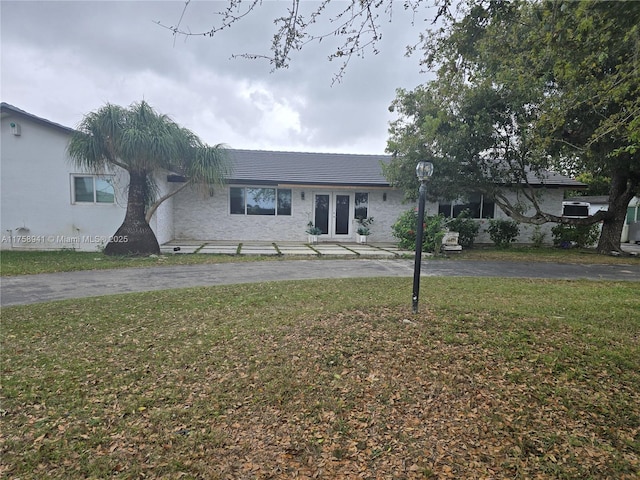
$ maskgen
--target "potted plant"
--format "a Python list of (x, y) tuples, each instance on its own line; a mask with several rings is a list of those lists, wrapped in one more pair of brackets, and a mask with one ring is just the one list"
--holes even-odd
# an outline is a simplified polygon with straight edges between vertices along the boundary
[(367, 244), (367, 238), (371, 232), (369, 227), (374, 221), (374, 217), (366, 217), (368, 218), (361, 217), (357, 217), (356, 221), (358, 225), (357, 232), (357, 243), (363, 244)]
[(316, 227), (311, 221), (307, 224), (307, 228), (306, 232), (308, 235), (308, 243), (311, 244), (317, 244), (318, 242), (318, 237), (322, 234), (322, 230), (318, 227)]

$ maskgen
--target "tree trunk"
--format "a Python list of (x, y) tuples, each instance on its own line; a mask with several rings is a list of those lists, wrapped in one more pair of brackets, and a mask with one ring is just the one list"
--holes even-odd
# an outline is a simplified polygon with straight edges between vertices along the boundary
[(597, 252), (605, 254), (609, 254), (612, 252), (622, 252), (620, 244), (621, 244), (621, 239), (622, 231), (626, 215), (626, 208), (624, 214), (621, 217), (619, 210), (614, 210), (614, 216), (605, 220), (602, 225), (602, 229), (597, 247)]
[(602, 229), (597, 248), (598, 253), (609, 254), (613, 252), (622, 253), (621, 245), (621, 237), (629, 203), (634, 196), (635, 188), (628, 176), (619, 172), (615, 172), (612, 176), (612, 180), (609, 201), (609, 212), (613, 213), (603, 221)]
[(160, 253), (159, 245), (155, 235), (145, 218), (145, 205), (147, 184), (145, 173), (129, 171), (130, 178), (129, 183), (127, 209), (124, 221), (106, 246), (104, 251), (105, 255), (129, 255), (142, 256)]

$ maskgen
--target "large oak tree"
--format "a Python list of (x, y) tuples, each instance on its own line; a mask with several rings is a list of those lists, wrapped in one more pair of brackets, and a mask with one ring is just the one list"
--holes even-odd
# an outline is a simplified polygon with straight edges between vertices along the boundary
[[(389, 178), (410, 193), (415, 191), (416, 183), (410, 172), (417, 159), (431, 158), (437, 164), (433, 192), (442, 196), (454, 196), (472, 188), (492, 196), (504, 210), (518, 220), (537, 224), (549, 222), (590, 224), (602, 221), (602, 231), (597, 249), (602, 252), (619, 251), (621, 233), (629, 201), (640, 192), (640, 162), (638, 144), (638, 118), (640, 114), (639, 51), (640, 3), (629, 2), (557, 1), (532, 2), (518, 1), (472, 1), (462, 4), (457, 12), (442, 18), (443, 28), (423, 36), (426, 65), (437, 70), (437, 79), (410, 92), (400, 90), (392, 107), (401, 117), (392, 124), (388, 149), (398, 156), (387, 171)], [(547, 169), (569, 172), (587, 172), (612, 179), (609, 194), (610, 210), (586, 219), (567, 219), (545, 212), (538, 201), (539, 192), (526, 182), (533, 174), (543, 178)], [(505, 186), (518, 190), (524, 203), (511, 201), (504, 193)]]

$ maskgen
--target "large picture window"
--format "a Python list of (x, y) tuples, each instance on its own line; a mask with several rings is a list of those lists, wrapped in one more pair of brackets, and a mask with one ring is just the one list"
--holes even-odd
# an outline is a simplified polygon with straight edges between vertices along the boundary
[(72, 187), (73, 203), (90, 203), (113, 204), (115, 201), (115, 195), (112, 177), (92, 175), (72, 176), (73, 183)]
[(291, 189), (285, 189), (254, 187), (230, 187), (230, 213), (244, 215), (291, 215)]
[(494, 218), (495, 210), (495, 206), (494, 202), (486, 198), (480, 194), (470, 194), (466, 203), (455, 202), (449, 203), (439, 203), (439, 213), (448, 218), (457, 218), (465, 209), (470, 212), (470, 218), (483, 219), (490, 219)]

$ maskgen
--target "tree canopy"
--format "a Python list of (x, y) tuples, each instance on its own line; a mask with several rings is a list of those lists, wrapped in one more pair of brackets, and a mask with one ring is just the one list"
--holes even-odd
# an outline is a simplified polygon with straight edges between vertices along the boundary
[[(178, 125), (167, 116), (156, 112), (147, 102), (141, 101), (126, 108), (110, 104), (86, 115), (73, 134), (68, 147), (69, 155), (76, 166), (89, 172), (100, 173), (112, 172), (118, 167), (128, 171), (129, 177), (127, 209), (124, 222), (113, 237), (127, 240), (107, 243), (105, 254), (141, 255), (159, 253), (159, 246), (154, 233), (149, 225), (150, 218), (161, 203), (189, 185), (197, 185), (206, 187), (222, 184), (229, 168), (225, 150), (221, 145), (207, 146), (193, 132)], [(160, 197), (156, 181), (158, 174), (170, 172), (183, 176), (185, 180), (178, 188), (173, 188)]]
[[(638, 155), (638, 115), (640, 111), (640, 90), (638, 70), (640, 2), (548, 1), (539, 2), (513, 1), (461, 2), (458, 12), (443, 16), (441, 29), (422, 35), (426, 66), (437, 69), (437, 79), (410, 92), (401, 89), (391, 107), (401, 117), (391, 125), (388, 149), (397, 156), (387, 171), (389, 178), (411, 195), (418, 185), (410, 175), (412, 166), (420, 159), (431, 159), (436, 165), (431, 193), (440, 197), (455, 196), (471, 189), (491, 195), (503, 210), (518, 220), (536, 223), (549, 222), (591, 223), (604, 221), (598, 250), (604, 251), (619, 250), (621, 232), (627, 205), (632, 197), (640, 192), (640, 159)], [(537, 199), (538, 191), (529, 187), (526, 180), (532, 175), (543, 177), (546, 168), (568, 173), (586, 172), (610, 178), (610, 210), (584, 220), (569, 220), (543, 211)], [(513, 204), (502, 191), (506, 184), (519, 190), (535, 213), (525, 214), (522, 203)]]

